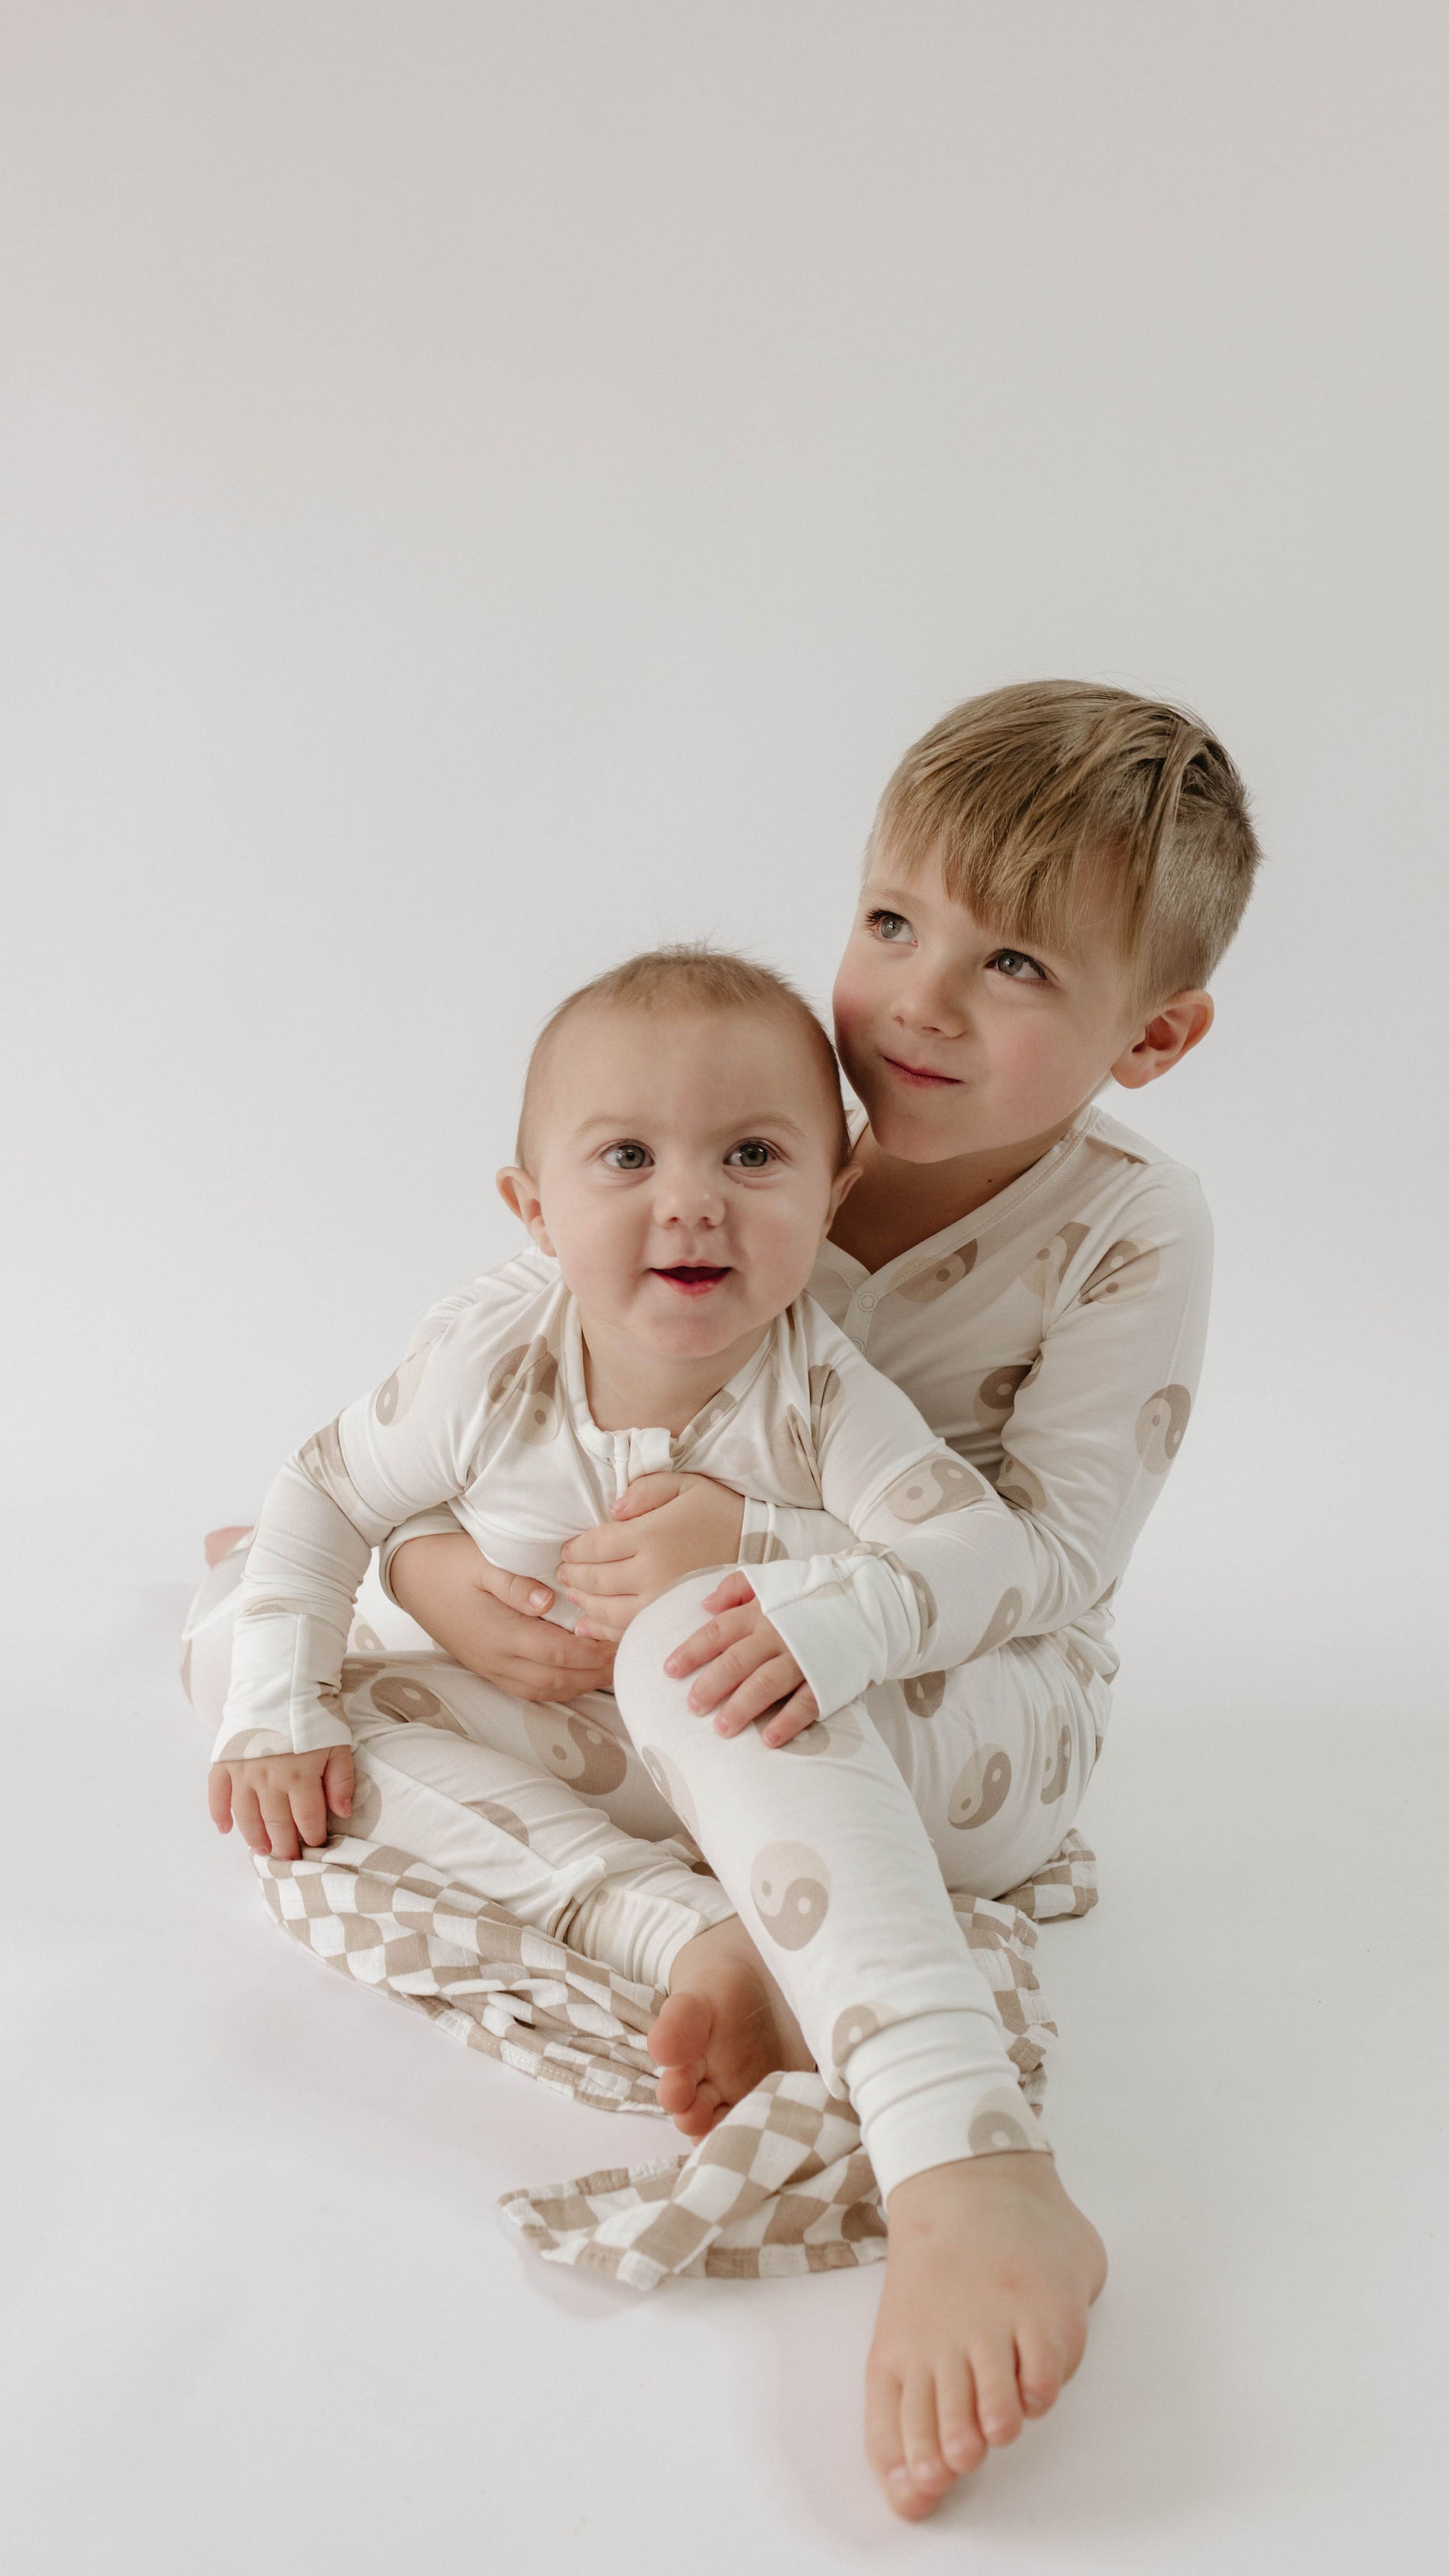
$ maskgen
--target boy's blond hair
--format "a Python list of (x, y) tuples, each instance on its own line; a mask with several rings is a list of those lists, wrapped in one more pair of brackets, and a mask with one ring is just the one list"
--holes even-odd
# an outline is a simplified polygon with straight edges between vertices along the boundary
[(1196, 717), (1163, 702), (1087, 681), (1041, 681), (1012, 686), (963, 702), (911, 747), (886, 786), (872, 828), (866, 863), (886, 853), (909, 874), (931, 861), (939, 867), (948, 895), (1005, 936), (1049, 949), (1071, 949), (1076, 875), (1081, 863), (1104, 860), (1115, 870), (1122, 944), (1144, 1003), (1205, 985), (1238, 926), (1261, 857), (1242, 780), (1224, 748)]
[(543, 1073), (563, 1028), (583, 1008), (631, 1010), (644, 1014), (668, 1008), (721, 1012), (744, 1012), (784, 1019), (799, 1028), (822, 1076), (826, 1109), (835, 1130), (836, 1170), (849, 1161), (851, 1148), (836, 1056), (828, 1034), (804, 998), (784, 976), (737, 953), (713, 949), (706, 943), (678, 943), (634, 955), (569, 995), (551, 1014), (536, 1039), (526, 1073), (516, 1146), (517, 1164), (531, 1172), (531, 1114), (536, 1111)]

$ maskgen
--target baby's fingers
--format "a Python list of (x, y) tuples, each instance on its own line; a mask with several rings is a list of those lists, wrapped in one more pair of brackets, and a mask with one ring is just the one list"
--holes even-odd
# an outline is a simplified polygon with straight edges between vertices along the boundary
[(212, 1765), (208, 1778), (208, 1807), (210, 1815), (219, 1832), (225, 1834), (232, 1829), (232, 1791), (230, 1771), (223, 1764)]
[(709, 1612), (718, 1613), (753, 1603), (756, 1597), (747, 1576), (735, 1569), (704, 1599), (702, 1606)]
[(283, 1788), (264, 1785), (259, 1792), (258, 1805), (267, 1840), (266, 1846), (274, 1857), (285, 1860), (297, 1859), (301, 1854), (289, 1795)]
[(237, 1826), (250, 1850), (256, 1853), (265, 1853), (271, 1850), (267, 1830), (262, 1820), (255, 1789), (245, 1780), (234, 1782), (232, 1798), (233, 1812)]
[(789, 1657), (772, 1657), (752, 1670), (714, 1711), (715, 1730), (726, 1736), (735, 1736), (785, 1698), (798, 1678), (798, 1668)]
[(735, 1611), (712, 1619), (688, 1638), (665, 1659), (664, 1671), (674, 1678), (682, 1678), (720, 1656), (724, 1650), (745, 1634), (753, 1622)]
[(290, 1792), (290, 1810), (303, 1848), (320, 1848), (327, 1840), (327, 1801), (324, 1794), (322, 1778), (318, 1776), (295, 1783)]
[(789, 1742), (818, 1720), (819, 1712), (814, 1693), (802, 1685), (785, 1703), (762, 1730), (762, 1739), (767, 1746), (778, 1747)]
[(347, 1746), (337, 1746), (330, 1754), (323, 1773), (322, 1784), (327, 1810), (342, 1818), (350, 1817), (355, 1787), (355, 1768), (351, 1751)]

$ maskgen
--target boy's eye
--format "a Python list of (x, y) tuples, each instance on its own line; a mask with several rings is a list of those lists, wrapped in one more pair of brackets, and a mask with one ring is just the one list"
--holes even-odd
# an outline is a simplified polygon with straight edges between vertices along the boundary
[(635, 1172), (644, 1168), (649, 1160), (648, 1150), (636, 1141), (622, 1141), (605, 1149), (602, 1160), (612, 1168), (628, 1172)]
[(866, 915), (866, 926), (878, 933), (882, 940), (895, 944), (899, 941), (901, 934), (910, 935), (910, 926), (903, 915), (885, 908), (873, 908)]
[(1012, 949), (1003, 949), (995, 954), (990, 961), (991, 966), (1011, 980), (1023, 982), (1047, 981), (1045, 970), (1028, 954)]
[(764, 1140), (750, 1139), (742, 1142), (732, 1149), (726, 1160), (733, 1163), (739, 1157), (740, 1166), (748, 1170), (763, 1170), (777, 1157), (775, 1149)]

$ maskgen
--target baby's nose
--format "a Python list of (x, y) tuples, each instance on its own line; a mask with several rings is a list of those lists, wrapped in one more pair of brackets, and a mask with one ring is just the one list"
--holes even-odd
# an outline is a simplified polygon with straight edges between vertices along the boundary
[(724, 1193), (718, 1178), (712, 1173), (686, 1170), (660, 1173), (654, 1193), (655, 1216), (659, 1222), (676, 1225), (697, 1224), (717, 1226), (724, 1218)]

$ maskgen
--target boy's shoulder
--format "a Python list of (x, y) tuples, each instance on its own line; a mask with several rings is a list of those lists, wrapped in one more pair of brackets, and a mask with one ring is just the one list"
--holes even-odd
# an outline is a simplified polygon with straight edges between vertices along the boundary
[(1172, 1210), (1207, 1221), (1207, 1203), (1199, 1176), (1191, 1167), (1093, 1103), (1078, 1132), (1077, 1184), (1085, 1194), (1102, 1194), (1119, 1207), (1129, 1203), (1154, 1204), (1163, 1211)]

